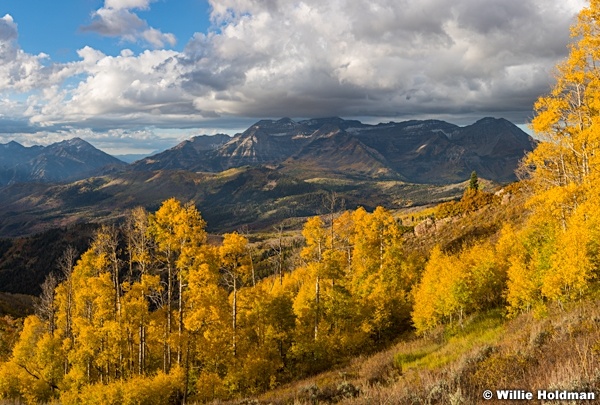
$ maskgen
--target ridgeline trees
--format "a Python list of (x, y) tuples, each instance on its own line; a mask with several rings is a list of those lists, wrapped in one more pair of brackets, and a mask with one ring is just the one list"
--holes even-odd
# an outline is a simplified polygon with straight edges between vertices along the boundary
[(528, 203), (533, 215), (526, 227), (512, 235), (517, 242), (509, 258), (508, 300), (511, 311), (516, 312), (533, 308), (543, 311), (547, 303), (554, 302), (561, 305), (584, 295), (598, 275), (598, 215), (600, 203), (597, 193), (600, 163), (600, 0), (591, 0), (588, 7), (581, 11), (570, 33), (575, 40), (570, 46), (569, 58), (556, 67), (556, 84), (549, 94), (539, 98), (535, 105), (536, 114), (531, 127), (542, 141), (526, 158), (523, 172), (533, 193)]
[[(509, 314), (532, 310), (542, 316), (550, 303), (562, 306), (567, 302), (583, 298), (595, 285), (599, 275), (600, 198), (597, 189), (600, 173), (600, 0), (591, 0), (588, 7), (581, 11), (571, 33), (575, 41), (570, 47), (569, 58), (556, 67), (556, 84), (550, 93), (539, 98), (535, 105), (536, 115), (532, 122), (532, 128), (541, 141), (535, 150), (526, 156), (520, 171), (531, 194), (526, 205), (530, 214), (526, 223), (518, 228), (506, 225), (494, 247), (487, 247), (488, 252), (480, 261), (490, 260), (489, 282), (503, 290)], [(474, 288), (466, 288), (472, 273), (463, 256), (478, 248), (466, 245), (458, 255), (448, 255), (438, 250), (433, 251), (415, 295), (414, 320), (418, 330), (424, 331), (466, 311), (473, 311), (472, 305), (480, 306)], [(443, 216), (456, 215), (458, 203), (447, 203), (437, 210)], [(461, 204), (473, 199), (476, 180), (473, 176)]]

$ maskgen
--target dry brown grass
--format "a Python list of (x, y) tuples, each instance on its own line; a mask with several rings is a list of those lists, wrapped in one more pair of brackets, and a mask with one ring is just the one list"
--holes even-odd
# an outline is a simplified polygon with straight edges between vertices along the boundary
[[(537, 390), (563, 390), (594, 393), (600, 398), (600, 300), (590, 300), (575, 304), (566, 309), (552, 308), (545, 319), (536, 319), (529, 313), (504, 322), (497, 312), (475, 317), (460, 328), (441, 330), (424, 338), (413, 338), (372, 356), (355, 358), (349, 365), (269, 392), (256, 399), (234, 402), (240, 404), (304, 405), (337, 403), (343, 405), (400, 404), (500, 404), (508, 402), (496, 400), (485, 401), (482, 397), (483, 390), (521, 389), (533, 392), (535, 399)], [(530, 403), (542, 403), (535, 400)]]

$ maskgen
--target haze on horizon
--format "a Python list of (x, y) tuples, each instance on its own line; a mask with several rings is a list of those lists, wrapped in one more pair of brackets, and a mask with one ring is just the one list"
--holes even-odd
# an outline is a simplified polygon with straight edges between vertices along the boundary
[(429, 0), (417, 2), (390, 0), (362, 1), (208, 0), (90, 0), (61, 6), (40, 0), (6, 0), (0, 8), (0, 76), (0, 144), (13, 140), (25, 145), (46, 144), (78, 136), (110, 153), (142, 153), (166, 148), (194, 135), (222, 132), (232, 134), (263, 118), (302, 118), (336, 116), (371, 123), (395, 120), (437, 118), (464, 126), (484, 116), (504, 117), (522, 126), (532, 117), (532, 103), (551, 88), (554, 65), (568, 54), (569, 28), (579, 10), (588, 4), (583, 0), (548, 2), (544, 0)]

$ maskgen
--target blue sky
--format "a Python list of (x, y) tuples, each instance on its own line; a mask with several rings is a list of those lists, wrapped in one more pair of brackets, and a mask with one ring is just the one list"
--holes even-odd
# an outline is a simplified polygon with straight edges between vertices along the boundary
[[(144, 44), (123, 41), (113, 37), (107, 37), (90, 32), (85, 32), (81, 29), (92, 22), (94, 12), (103, 6), (103, 0), (68, 0), (57, 2), (38, 0), (3, 0), (0, 6), (0, 13), (11, 15), (18, 25), (19, 33), (19, 44), (24, 51), (32, 54), (47, 53), (55, 62), (67, 62), (77, 58), (77, 50), (89, 45), (111, 55), (117, 55), (125, 47), (130, 48), (136, 52), (144, 51)], [(151, 9), (140, 10), (137, 14), (151, 26), (158, 27), (163, 31), (173, 33), (179, 41), (171, 48), (181, 50), (195, 32), (207, 32), (210, 26), (209, 15), (210, 8), (208, 2), (203, 0), (160, 0), (151, 4)]]
[(393, 120), (435, 118), (466, 125), (484, 116), (503, 117), (524, 125), (532, 116), (532, 103), (552, 86), (552, 68), (566, 55), (570, 27), (578, 11), (587, 4), (584, 0), (549, 2), (545, 0), (327, 0), (72, 0), (53, 2), (46, 0), (3, 0), (0, 4), (0, 144), (12, 140), (28, 145), (49, 143), (78, 136), (111, 153), (144, 152), (167, 148), (182, 140), (198, 134), (223, 132), (233, 134), (261, 118), (342, 116), (372, 123)]

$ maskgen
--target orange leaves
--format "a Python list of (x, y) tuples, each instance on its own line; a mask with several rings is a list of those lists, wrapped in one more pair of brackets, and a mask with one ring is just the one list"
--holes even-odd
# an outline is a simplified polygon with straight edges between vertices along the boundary
[(189, 204), (182, 206), (180, 202), (172, 198), (163, 203), (157, 212), (150, 216), (149, 223), (150, 221), (149, 231), (153, 237), (159, 249), (162, 253), (165, 261), (175, 261), (178, 268), (183, 269), (189, 266), (195, 260), (194, 257), (198, 250), (206, 241), (205, 222), (193, 204)]
[(461, 267), (457, 258), (444, 254), (437, 246), (432, 252), (421, 281), (414, 291), (414, 298), (415, 302), (412, 317), (417, 331), (423, 332), (436, 326), (442, 322), (462, 317), (470, 304), (467, 286), (468, 273)]
[(557, 67), (556, 83), (550, 94), (542, 97), (535, 103), (536, 116), (532, 122), (532, 129), (544, 140), (527, 158), (524, 163), (528, 167), (535, 193), (527, 204), (534, 212), (524, 230), (515, 233), (516, 243), (511, 247), (507, 298), (510, 311), (516, 312), (533, 308), (542, 309), (549, 302), (561, 303), (579, 298), (587, 291), (598, 270), (595, 236), (598, 231), (598, 223), (593, 218), (600, 207), (596, 190), (600, 172), (600, 0), (591, 0), (588, 7), (581, 11), (571, 31), (574, 42), (570, 46), (568, 59)]
[(304, 249), (302, 249), (301, 256), (308, 261), (316, 261), (318, 262), (322, 260), (323, 250), (324, 252), (327, 242), (327, 233), (324, 228), (324, 224), (320, 217), (316, 216), (317, 217), (312, 217), (307, 220), (303, 228), (302, 234), (305, 240), (306, 245)]

